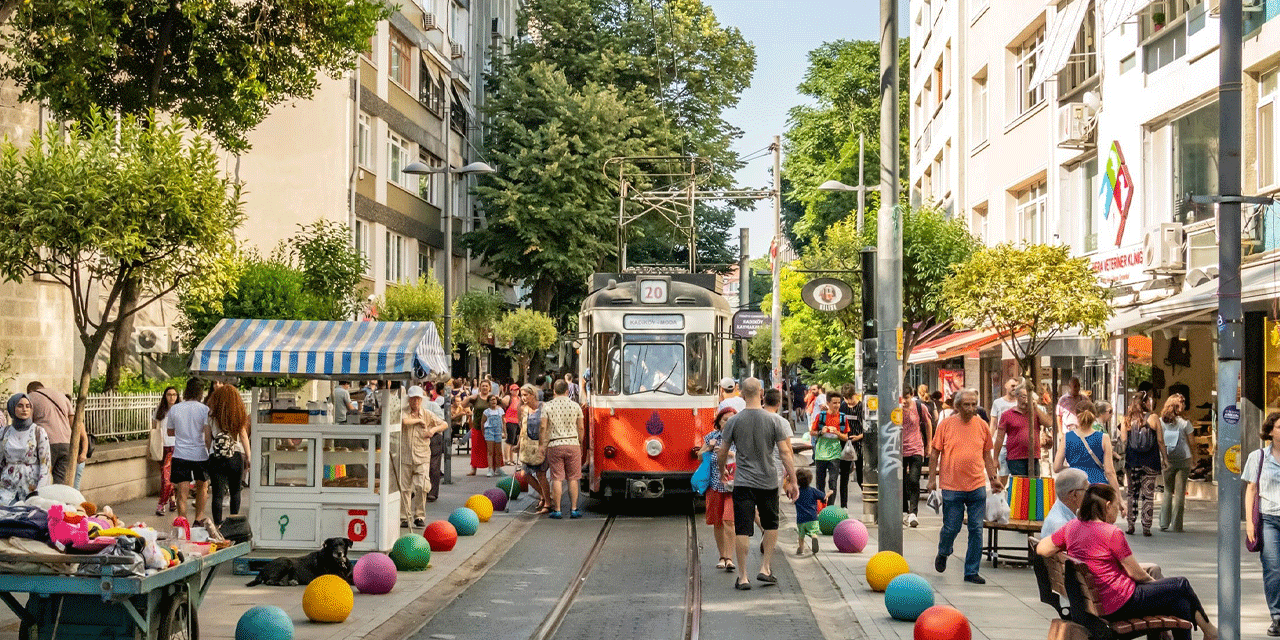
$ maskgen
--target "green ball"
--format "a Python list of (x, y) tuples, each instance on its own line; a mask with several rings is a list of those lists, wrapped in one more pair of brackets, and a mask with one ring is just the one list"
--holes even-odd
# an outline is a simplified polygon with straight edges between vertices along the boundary
[(496, 486), (505, 492), (509, 499), (513, 500), (518, 498), (522, 490), (520, 484), (513, 476), (503, 478), (497, 482)]
[(819, 530), (824, 535), (832, 535), (836, 526), (842, 521), (849, 518), (848, 511), (844, 508), (832, 505), (825, 508), (818, 515)]
[(407, 534), (400, 537), (394, 544), (389, 556), (399, 571), (421, 571), (428, 568), (431, 555), (430, 545), (424, 537), (418, 534)]

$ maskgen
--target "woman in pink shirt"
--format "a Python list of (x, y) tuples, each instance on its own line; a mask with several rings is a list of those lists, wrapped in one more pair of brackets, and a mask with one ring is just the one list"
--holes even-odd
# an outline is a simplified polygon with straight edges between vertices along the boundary
[[(1063, 551), (1074, 560), (1085, 565), (1092, 576), (1099, 601), (1098, 606), (1103, 618), (1114, 621), (1153, 615), (1169, 615), (1191, 622), (1202, 630), (1205, 640), (1216, 640), (1218, 632), (1208, 619), (1197, 596), (1186, 577), (1174, 577), (1155, 580), (1140, 566), (1129, 547), (1123, 532), (1113, 525), (1121, 508), (1117, 491), (1108, 484), (1092, 484), (1086, 492), (1076, 519), (1039, 543), (1036, 552), (1047, 558)], [(1191, 640), (1190, 630), (1173, 630), (1173, 640)]]

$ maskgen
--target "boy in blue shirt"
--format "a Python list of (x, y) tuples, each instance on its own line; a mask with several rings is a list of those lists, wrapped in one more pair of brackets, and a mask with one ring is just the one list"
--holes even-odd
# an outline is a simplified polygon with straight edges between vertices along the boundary
[(804, 556), (804, 545), (806, 537), (810, 538), (811, 550), (816, 554), (819, 549), (818, 537), (819, 533), (818, 519), (819, 503), (823, 501), (824, 493), (811, 485), (813, 478), (812, 472), (807, 469), (799, 469), (795, 472), (800, 492), (794, 502), (796, 510), (796, 519), (798, 531), (798, 547), (795, 555)]

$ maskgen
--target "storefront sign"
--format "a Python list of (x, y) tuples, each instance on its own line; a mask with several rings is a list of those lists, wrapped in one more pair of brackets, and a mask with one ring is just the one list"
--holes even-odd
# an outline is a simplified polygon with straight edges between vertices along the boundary
[(769, 323), (770, 319), (770, 315), (757, 311), (738, 311), (733, 317), (732, 324), (734, 337), (740, 339), (750, 339), (754, 337), (763, 326)]
[(806, 304), (817, 310), (831, 312), (842, 310), (853, 301), (853, 291), (849, 284), (835, 278), (819, 278), (808, 283), (802, 290), (802, 298)]
[(1099, 279), (1105, 282), (1123, 282), (1132, 280), (1144, 275), (1145, 261), (1145, 254), (1141, 245), (1104, 252), (1099, 252), (1090, 257), (1091, 267), (1098, 275)]
[(1116, 206), (1119, 223), (1115, 244), (1116, 248), (1121, 245), (1130, 205), (1134, 194), (1134, 185), (1118, 141), (1113, 141), (1107, 161), (1106, 170), (1101, 188), (1101, 193), (1104, 197), (1104, 219), (1110, 219), (1112, 204)]

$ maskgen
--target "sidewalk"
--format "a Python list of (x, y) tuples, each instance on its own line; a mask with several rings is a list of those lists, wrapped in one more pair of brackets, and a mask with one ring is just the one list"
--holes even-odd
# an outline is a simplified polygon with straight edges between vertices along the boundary
[[(499, 536), (511, 526), (512, 533), (533, 521), (519, 514), (534, 502), (526, 493), (509, 504), (507, 512), (496, 512), (488, 523), (482, 523), (476, 535), (460, 538), (451, 552), (432, 553), (430, 569), (422, 572), (399, 572), (394, 590), (386, 595), (355, 594), (355, 606), (349, 618), (341, 624), (319, 624), (309, 622), (302, 610), (303, 587), (244, 587), (251, 577), (231, 575), (229, 562), (219, 568), (201, 608), (200, 634), (203, 639), (234, 639), (236, 625), (243, 612), (256, 605), (276, 605), (287, 611), (295, 623), (295, 640), (314, 640), (348, 638), (401, 639), (426, 621), (425, 613), (432, 607), (451, 600), (464, 588), (443, 584), (442, 580), (458, 569), (476, 568), (475, 574), (493, 560), (494, 544), (511, 544), (511, 535)], [(453, 457), (454, 483), (442, 485), (438, 501), (427, 504), (426, 521), (445, 519), (469, 497), (494, 486), (498, 479), (463, 475), (469, 470), (467, 455)], [(142, 521), (157, 525), (161, 519), (154, 516), (155, 497), (111, 506), (124, 522)], [(5, 607), (0, 607), (0, 640), (17, 639), (18, 619)], [(241, 513), (247, 513), (248, 490), (244, 502)], [(171, 522), (173, 517), (166, 515), (165, 523)]]

